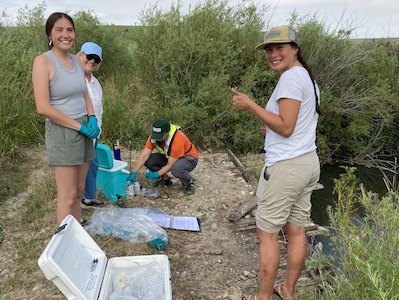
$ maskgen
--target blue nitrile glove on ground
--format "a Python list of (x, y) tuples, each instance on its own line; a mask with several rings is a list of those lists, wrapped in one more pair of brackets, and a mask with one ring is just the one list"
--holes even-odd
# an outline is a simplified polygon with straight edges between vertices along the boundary
[(90, 135), (87, 136), (92, 139), (97, 138), (100, 132), (100, 128), (98, 126), (96, 117), (94, 115), (90, 115), (92, 116), (89, 116), (87, 126)]
[(131, 172), (127, 179), (127, 181), (131, 182), (135, 182), (136, 180), (136, 178), (137, 172)]
[(160, 177), (159, 173), (157, 172), (153, 172), (151, 171), (146, 173), (146, 178), (149, 179), (156, 179)]

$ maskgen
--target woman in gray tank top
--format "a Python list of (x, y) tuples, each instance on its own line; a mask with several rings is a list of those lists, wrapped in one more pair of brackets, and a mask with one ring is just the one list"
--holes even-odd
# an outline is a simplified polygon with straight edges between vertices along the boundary
[(98, 136), (99, 130), (92, 105), (86, 87), (83, 70), (74, 56), (69, 52), (75, 43), (75, 32), (74, 23), (71, 17), (64, 13), (57, 12), (50, 15), (47, 20), (45, 29), (48, 39), (48, 51), (36, 57), (33, 64), (32, 79), (37, 112), (46, 118), (45, 133), (47, 162), (49, 166), (54, 166), (55, 177), (57, 189), (57, 224), (60, 224), (67, 215), (71, 214), (79, 221), (81, 221), (81, 213), (80, 200), (82, 196), (90, 160), (94, 159), (95, 152), (92, 140)]

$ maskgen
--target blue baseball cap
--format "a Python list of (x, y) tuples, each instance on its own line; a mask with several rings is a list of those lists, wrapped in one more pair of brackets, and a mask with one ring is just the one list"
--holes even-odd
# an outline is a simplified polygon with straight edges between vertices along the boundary
[(83, 52), (88, 55), (92, 54), (97, 55), (102, 61), (102, 48), (98, 45), (92, 42), (87, 42), (83, 44), (81, 48), (81, 52)]

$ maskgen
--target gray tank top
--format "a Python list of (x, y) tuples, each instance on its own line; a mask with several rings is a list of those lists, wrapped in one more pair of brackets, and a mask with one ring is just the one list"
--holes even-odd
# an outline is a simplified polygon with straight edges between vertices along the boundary
[(72, 54), (70, 54), (73, 64), (73, 69), (69, 70), (62, 65), (54, 54), (50, 50), (45, 53), (51, 61), (54, 69), (54, 76), (50, 82), (50, 103), (55, 109), (74, 119), (77, 119), (87, 115), (86, 107), (86, 103), (84, 98), (84, 94), (86, 90), (86, 85), (84, 77), (84, 72), (77, 60)]

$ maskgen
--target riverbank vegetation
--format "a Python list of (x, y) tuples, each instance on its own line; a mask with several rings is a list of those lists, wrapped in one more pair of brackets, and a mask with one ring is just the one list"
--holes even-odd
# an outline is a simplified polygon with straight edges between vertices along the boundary
[(352, 167), (345, 167), (345, 171), (335, 182), (334, 192), (338, 199), (334, 209), (329, 208), (328, 213), (333, 231), (332, 240), (335, 250), (334, 256), (323, 256), (307, 263), (307, 268), (316, 270), (319, 275), (319, 286), (323, 287), (317, 292), (312, 294), (306, 294), (303, 299), (347, 300), (366, 299), (399, 299), (399, 284), (396, 279), (399, 275), (399, 263), (398, 248), (399, 238), (397, 231), (399, 224), (398, 206), (399, 202), (399, 191), (397, 183), (397, 175), (385, 178), (387, 193), (381, 196), (371, 191), (366, 190), (355, 174), (356, 168)]
[[(154, 117), (166, 117), (183, 128), (198, 147), (217, 149), (227, 147), (236, 153), (249, 153), (260, 152), (263, 142), (259, 132), (260, 123), (249, 114), (235, 112), (231, 104), (230, 86), (248, 94), (261, 105), (265, 105), (278, 79), (277, 75), (268, 68), (263, 52), (254, 50), (254, 46), (262, 39), (262, 33), (270, 24), (266, 17), (268, 8), (249, 3), (243, 6), (230, 7), (224, 1), (212, 0), (196, 6), (188, 14), (183, 14), (178, 4), (165, 11), (154, 5), (143, 11), (138, 26), (119, 26), (101, 23), (91, 11), (82, 11), (73, 15), (77, 33), (76, 53), (85, 41), (94, 41), (103, 47), (104, 61), (97, 76), (102, 84), (104, 93), (104, 109), (102, 142), (110, 145), (118, 137), (126, 154), (129, 143), (136, 149), (141, 149)], [(393, 158), (398, 156), (399, 122), (398, 112), (399, 68), (399, 45), (395, 40), (375, 39), (358, 41), (351, 38), (352, 28), (330, 29), (318, 16), (300, 16), (293, 12), (289, 24), (298, 31), (300, 46), (313, 71), (321, 90), (321, 105), (323, 112), (319, 122), (317, 144), (322, 163), (351, 163), (379, 167), (386, 170), (394, 170)], [(399, 271), (397, 267), (397, 241), (393, 230), (398, 227), (396, 212), (398, 203), (397, 194), (391, 193), (380, 199), (356, 185), (341, 187), (345, 180), (354, 179), (349, 171), (347, 177), (338, 180), (336, 190), (338, 198), (337, 210), (330, 214), (332, 225), (338, 232), (337, 244), (342, 248), (342, 274), (336, 274), (334, 290), (323, 290), (323, 299), (396, 299), (399, 292), (394, 279)], [(44, 141), (44, 119), (36, 113), (31, 80), (31, 71), (34, 57), (46, 51), (47, 39), (44, 28), (45, 18), (45, 4), (32, 8), (26, 6), (20, 9), (15, 26), (8, 26), (7, 16), (4, 11), (0, 18), (0, 50), (3, 54), (0, 58), (0, 164), (2, 171), (0, 177), (0, 204), (8, 197), (17, 193), (26, 184), (23, 165), (28, 163), (29, 157), (24, 156), (24, 149)], [(366, 217), (360, 226), (350, 213), (355, 204), (364, 207)], [(366, 297), (367, 291), (375, 298)], [(343, 205), (344, 198), (350, 202)]]

